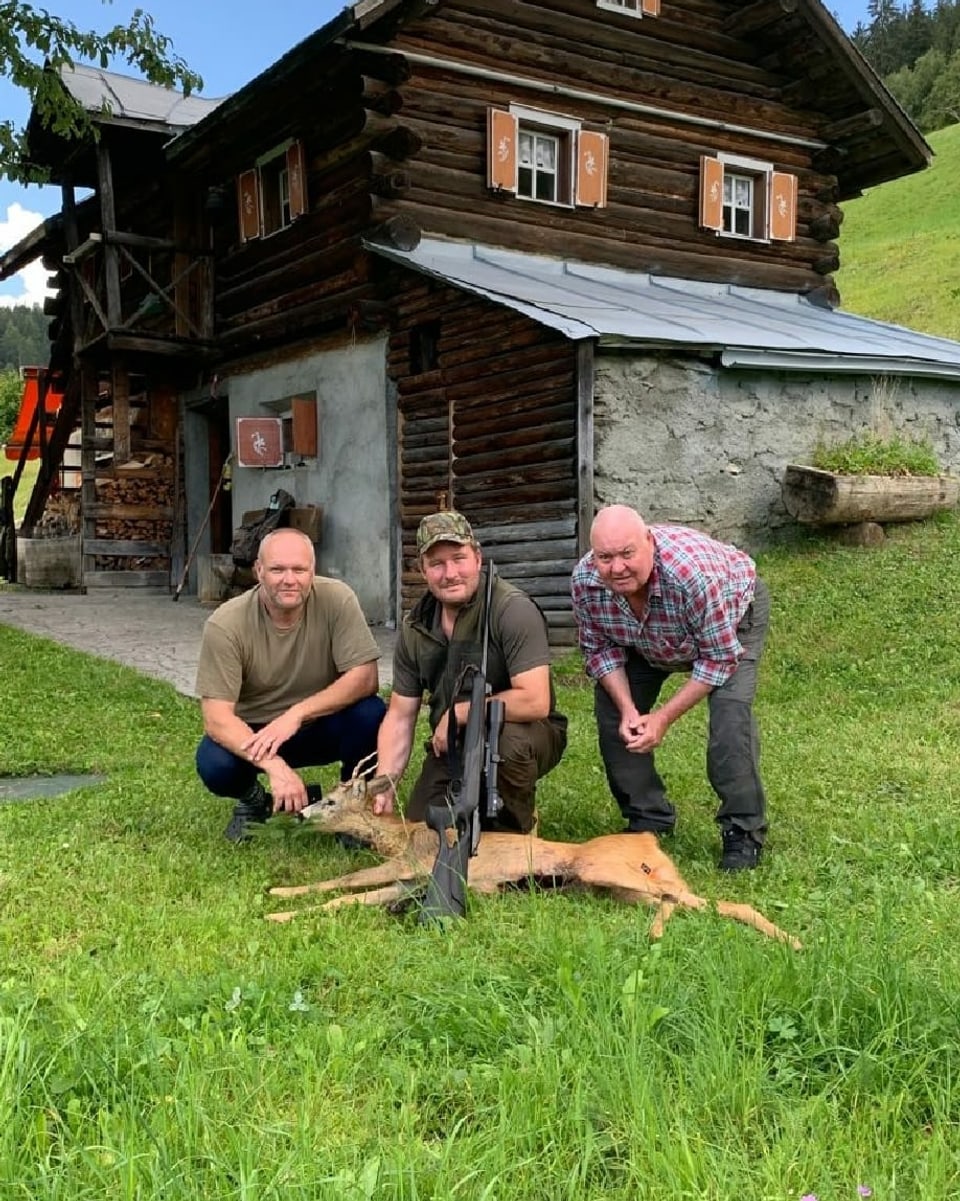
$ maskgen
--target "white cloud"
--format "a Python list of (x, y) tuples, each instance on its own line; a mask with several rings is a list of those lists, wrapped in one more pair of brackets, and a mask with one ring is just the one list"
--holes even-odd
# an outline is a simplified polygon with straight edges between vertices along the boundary
[[(0, 294), (0, 307), (12, 307), (16, 305), (42, 305), (45, 296), (55, 294), (46, 286), (49, 273), (39, 257), (3, 285), (5, 289), (17, 288)], [(6, 221), (0, 219), (0, 247), (11, 248), (44, 221), (44, 216), (26, 209), (16, 202), (7, 207)]]

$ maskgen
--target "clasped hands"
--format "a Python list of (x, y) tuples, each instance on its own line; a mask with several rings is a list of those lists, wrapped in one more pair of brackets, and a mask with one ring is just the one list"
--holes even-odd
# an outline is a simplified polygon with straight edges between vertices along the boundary
[(631, 708), (622, 714), (618, 732), (628, 751), (640, 754), (649, 753), (661, 744), (669, 724), (659, 711), (641, 715), (636, 708)]

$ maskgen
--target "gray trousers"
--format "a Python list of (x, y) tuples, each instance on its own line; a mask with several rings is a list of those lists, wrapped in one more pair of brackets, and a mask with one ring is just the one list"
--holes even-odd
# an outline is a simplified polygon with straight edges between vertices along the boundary
[[(767, 829), (765, 797), (759, 771), (759, 731), (753, 711), (758, 666), (769, 624), (770, 599), (766, 586), (758, 578), (754, 598), (737, 629), (744, 653), (736, 671), (724, 685), (708, 694), (709, 728), (706, 762), (708, 779), (720, 801), (715, 817), (721, 825), (740, 827), (762, 843)], [(677, 813), (668, 799), (652, 753), (638, 754), (627, 750), (619, 734), (620, 713), (600, 683), (595, 688), (595, 709), (600, 749), (610, 789), (631, 829), (664, 832), (673, 828)], [(653, 666), (633, 650), (628, 652), (626, 671), (634, 704), (641, 714), (651, 712), (670, 671)]]

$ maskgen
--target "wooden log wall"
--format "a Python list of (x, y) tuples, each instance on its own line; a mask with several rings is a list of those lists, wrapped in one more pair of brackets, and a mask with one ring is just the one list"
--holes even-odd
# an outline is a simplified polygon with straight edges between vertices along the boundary
[[(380, 209), (380, 200), (404, 194), (410, 183), (405, 162), (421, 148), (420, 137), (396, 116), (403, 101), (392, 80), (398, 67), (388, 59), (375, 57), (363, 68), (381, 75), (336, 73), (325, 82), (326, 110), (337, 116), (322, 124), (312, 118), (295, 131), (305, 146), (308, 211), (286, 228), (270, 236), (235, 244), (218, 257), (216, 284), (217, 331), (228, 358), (261, 345), (347, 325), (378, 296), (370, 281), (370, 260), (360, 244), (364, 236), (410, 250), (420, 241), (420, 229), (408, 216)], [(250, 144), (251, 161), (270, 146)], [(233, 196), (233, 180), (223, 186)]]
[[(813, 114), (782, 101), (783, 75), (755, 64), (756, 48), (728, 31), (729, 4), (684, 4), (682, 20), (670, 19), (671, 6), (663, 6), (661, 18), (638, 21), (604, 12), (580, 0), (452, 0), (432, 15), (399, 30), (396, 48), (544, 81), (543, 92), (411, 61), (411, 78), (397, 87), (403, 102), (395, 117), (422, 141), (422, 149), (405, 164), (411, 186), (384, 203), (384, 211), (412, 218), (425, 232), (484, 241), (534, 253), (560, 254), (637, 270), (833, 296), (831, 275), (840, 262), (835, 242), (841, 218), (835, 175), (815, 168), (810, 148), (628, 111), (604, 104), (555, 94), (549, 84), (643, 102), (659, 108), (706, 116), (788, 137), (814, 139), (819, 135)], [(512, 102), (567, 115), (610, 134), (609, 207), (582, 211), (534, 204), (490, 192), (486, 186), (486, 115), (489, 104), (507, 106)], [(766, 161), (799, 177), (798, 237), (794, 242), (760, 243), (719, 238), (698, 228), (700, 155), (727, 152)]]
[(402, 608), (407, 611), (424, 587), (417, 566), (415, 535), (420, 519), (443, 503), (463, 511), (471, 522), (486, 554), (494, 559), (502, 575), (530, 593), (545, 611), (554, 644), (569, 644), (575, 640), (569, 593), (570, 574), (577, 559), (577, 476), (576, 347), (566, 339), (509, 310), (443, 286), (411, 276), (397, 285), (396, 316), (390, 339), (388, 370), (398, 389), (399, 425), (398, 435), (400, 512), (402, 545)]

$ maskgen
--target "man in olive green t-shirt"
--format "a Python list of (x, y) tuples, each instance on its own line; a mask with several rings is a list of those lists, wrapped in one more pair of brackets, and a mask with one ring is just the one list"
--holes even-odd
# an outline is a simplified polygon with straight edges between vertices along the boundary
[[(442, 511), (423, 518), (418, 531), (419, 565), (428, 589), (403, 622), (393, 660), (393, 685), (389, 707), (378, 738), (378, 771), (397, 781), (409, 762), (422, 695), (428, 693), (431, 735), (422, 769), (406, 807), (406, 817), (423, 821), (428, 807), (445, 803), (451, 780), (447, 713), (452, 709), (460, 741), (469, 712), (469, 692), (462, 673), (465, 664), (479, 665), (482, 654), (485, 598), (480, 547), (466, 518), (456, 511)], [(481, 819), (484, 828), (529, 831), (535, 823), (536, 782), (558, 763), (566, 745), (566, 719), (556, 711), (546, 621), (530, 596), (502, 579), (495, 579), (491, 600), (487, 676), (493, 697), (504, 702), (504, 723), (500, 738), (498, 782), (504, 808), (495, 820)], [(378, 795), (375, 812), (389, 811), (394, 801), (392, 790)]]
[[(296, 768), (341, 762), (341, 779), (348, 779), (357, 763), (374, 752), (385, 705), (377, 694), (379, 652), (354, 592), (341, 581), (315, 575), (315, 553), (310, 539), (298, 530), (275, 530), (262, 539), (254, 569), (258, 582), (251, 590), (221, 605), (204, 624), (195, 691), (200, 698), (205, 732), (196, 754), (197, 771), (206, 786), (216, 795), (237, 798), (234, 813), (224, 835), (237, 843), (249, 837), (248, 825), (265, 821), (272, 811), (299, 812), (308, 802), (307, 788)], [(269, 793), (260, 781), (259, 773), (266, 775)]]

